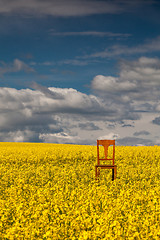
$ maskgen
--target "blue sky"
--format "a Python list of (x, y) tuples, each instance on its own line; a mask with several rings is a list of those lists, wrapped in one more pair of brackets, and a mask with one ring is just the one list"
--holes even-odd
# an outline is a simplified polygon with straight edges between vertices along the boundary
[(116, 139), (117, 145), (160, 145), (159, 133), (160, 119), (160, 8), (160, 2), (155, 0), (138, 1), (124, 0), (107, 1), (87, 0), (48, 0), (44, 1), (36, 0), (23, 1), (19, 0), (10, 1), (6, 0), (0, 0), (0, 42), (1, 46), (0, 65), (0, 141), (48, 142), (82, 144), (96, 144), (96, 138)]

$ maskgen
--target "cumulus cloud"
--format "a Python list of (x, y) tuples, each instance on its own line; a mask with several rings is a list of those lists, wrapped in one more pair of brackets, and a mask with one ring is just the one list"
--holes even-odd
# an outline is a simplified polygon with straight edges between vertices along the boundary
[[(54, 113), (60, 113), (76, 115), (81, 115), (88, 119), (99, 119), (102, 117), (108, 119), (106, 120), (116, 119), (125, 115), (126, 114), (125, 109), (118, 109), (116, 104), (110, 102), (106, 102), (102, 99), (94, 95), (88, 95), (77, 91), (77, 90), (70, 88), (55, 88), (53, 87), (47, 88), (37, 84), (34, 84), (36, 90), (24, 89), (18, 90), (10, 88), (0, 88), (1, 106), (1, 110), (7, 112), (12, 110), (13, 111), (17, 110), (19, 114), (19, 119), (24, 116), (30, 116), (41, 113), (47, 114)], [(128, 119), (132, 116), (128, 115)], [(12, 116), (14, 117), (14, 112)], [(3, 104), (5, 101), (5, 105)]]
[[(56, 88), (52, 87), (48, 89), (44, 87), (37, 84), (35, 85), (38, 90), (33, 91), (29, 89), (18, 90), (10, 88), (0, 88), (0, 94), (2, 101), (1, 100), (2, 107), (9, 110), (9, 108), (18, 110), (22, 109), (24, 110), (28, 109), (32, 109), (32, 113), (46, 112), (45, 113), (50, 112), (54, 113), (61, 112), (70, 114), (79, 113), (83, 114), (94, 113), (99, 113), (103, 110), (107, 112), (104, 105), (99, 98), (93, 95), (87, 95), (77, 91), (77, 90), (71, 88), (67, 89)], [(7, 105), (3, 105), (3, 101), (4, 99)], [(29, 113), (25, 111), (25, 115)]]
[(159, 107), (160, 97), (159, 93), (160, 89), (160, 58), (152, 58), (142, 57), (137, 60), (133, 61), (121, 60), (119, 64), (120, 68), (119, 77), (107, 76), (99, 75), (95, 76), (91, 83), (91, 87), (100, 95), (111, 101), (127, 104), (131, 107), (132, 105), (132, 111), (147, 111), (158, 111)]
[(7, 64), (4, 62), (0, 62), (1, 66), (0, 67), (0, 74), (2, 75), (6, 73), (14, 72), (18, 72), (23, 71), (28, 73), (33, 72), (35, 72), (35, 70), (28, 65), (22, 61), (18, 59), (14, 59), (13, 63)]
[(49, 90), (50, 89), (46, 87), (36, 83), (37, 82), (33, 82), (31, 85), (32, 88), (41, 92), (47, 97), (54, 99), (64, 99), (64, 96), (60, 93), (59, 93)]
[[(27, 89), (23, 89), (19, 90), (11, 88), (0, 88), (0, 138), (1, 141), (48, 141), (59, 141), (63, 140), (64, 143), (74, 142), (80, 143), (82, 140), (71, 131), (72, 125), (71, 123), (74, 119), (77, 127), (86, 130), (99, 130), (100, 128), (93, 123), (89, 123), (90, 120), (98, 119), (100, 121), (105, 118), (108, 119), (117, 118), (117, 110), (111, 111), (110, 106), (106, 104), (99, 98), (93, 95), (87, 95), (71, 88), (69, 89), (53, 88), (54, 87), (46, 88), (35, 83), (35, 90)], [(83, 143), (88, 141), (82, 138)], [(79, 121), (84, 123), (84, 125), (79, 123)], [(65, 133), (69, 135), (64, 135)]]
[(118, 80), (120, 79), (115, 77), (109, 76), (98, 75), (93, 79), (92, 84), (92, 88), (97, 90), (104, 91), (106, 90), (110, 92), (114, 92), (117, 91), (117, 86), (119, 91), (127, 91), (132, 90), (136, 88), (136, 84), (126, 80), (122, 82)]
[(149, 86), (155, 85), (154, 86), (158, 85), (159, 87), (160, 75), (160, 59), (158, 58), (154, 58), (140, 57), (138, 60), (130, 62), (124, 60), (120, 61), (121, 73), (120, 71), (120, 76), (121, 80), (122, 78), (126, 80), (133, 81), (134, 79), (140, 81), (144, 81), (144, 85), (145, 83), (148, 84), (149, 82)]
[[(34, 90), (28, 89), (23, 89), (19, 90), (11, 88), (0, 88), (0, 141), (34, 141), (52, 142), (75, 143), (91, 143), (93, 140), (92, 133), (96, 138), (117, 139), (121, 145), (127, 142), (131, 144), (135, 143), (140, 144), (143, 139), (137, 138), (141, 135), (147, 136), (148, 133), (140, 123), (138, 130), (135, 128), (128, 128), (131, 134), (136, 137), (124, 138), (124, 134), (119, 134), (116, 123), (120, 125), (122, 129), (121, 133), (123, 133), (125, 128), (133, 125), (127, 125), (123, 124), (125, 120), (135, 120), (140, 119), (142, 112), (150, 112), (155, 114), (150, 119), (151, 125), (156, 133), (156, 125), (160, 125), (159, 111), (160, 101), (160, 97), (159, 93), (160, 89), (160, 59), (156, 58), (150, 58), (142, 57), (133, 61), (127, 61), (121, 60), (120, 65), (120, 72), (118, 77), (98, 75), (93, 80), (91, 84), (94, 94), (88, 94), (88, 95), (71, 88), (63, 88), (45, 87), (33, 82), (32, 86)], [(24, 68), (23, 64), (15, 63), (16, 72)], [(109, 122), (111, 126), (115, 126), (114, 132), (109, 132)], [(152, 144), (152, 142), (146, 139), (143, 143), (146, 145)], [(87, 140), (84, 141), (83, 133)], [(108, 123), (107, 127), (104, 122)], [(88, 132), (90, 136), (88, 140)]]
[[(19, 90), (11, 88), (0, 88), (0, 140), (3, 141), (25, 141), (43, 141), (45, 142), (50, 141), (68, 143), (89, 143), (93, 142), (92, 133), (95, 136), (99, 135), (101, 131), (108, 133), (107, 127), (103, 126), (104, 121), (115, 122), (124, 119), (136, 119), (136, 116), (131, 112), (121, 103), (119, 104), (106, 101), (102, 98), (94, 95), (88, 95), (71, 88), (57, 88), (51, 87), (47, 88), (37, 84), (35, 84), (35, 90), (27, 89), (23, 89)], [(105, 136), (106, 138), (117, 137), (116, 133), (111, 135)], [(86, 138), (84, 140), (84, 134)]]

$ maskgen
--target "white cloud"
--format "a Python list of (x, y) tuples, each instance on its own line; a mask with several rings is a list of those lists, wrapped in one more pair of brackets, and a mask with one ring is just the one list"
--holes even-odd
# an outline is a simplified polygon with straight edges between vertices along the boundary
[(115, 77), (109, 76), (98, 75), (93, 79), (92, 84), (92, 88), (98, 90), (104, 91), (108, 91), (113, 92), (118, 90), (119, 91), (127, 91), (132, 90), (136, 88), (136, 84), (133, 83), (128, 81), (127, 80), (122, 82), (118, 80), (120, 79)]
[(42, 0), (30, 0), (26, 1), (18, 0), (11, 1), (7, 0), (1, 0), (0, 3), (0, 13), (6, 14), (13, 13), (25, 14), (36, 15), (41, 16), (42, 15), (63, 16), (61, 17), (76, 16), (83, 16), (95, 14), (113, 13), (117, 13), (122, 12), (126, 10), (126, 6), (130, 5), (128, 4), (123, 2), (123, 1), (120, 3), (116, 1), (110, 2), (111, 1), (107, 1), (77, 0), (58, 0), (60, 1), (55, 0), (49, 1), (51, 0), (40, 1)]
[(63, 60), (58, 62), (60, 65), (63, 64), (70, 64), (68, 65), (72, 64), (70, 65), (81, 66), (85, 66), (89, 64), (89, 63), (96, 62), (94, 61), (85, 60), (71, 59), (65, 59), (67, 60)]
[(107, 129), (103, 123), (108, 120), (109, 121), (113, 120), (118, 121), (124, 118), (132, 119), (133, 117), (132, 113), (127, 114), (125, 107), (120, 104), (118, 109), (117, 104), (113, 105), (102, 99), (93, 95), (86, 95), (72, 88), (68, 89), (54, 88), (53, 87), (47, 88), (37, 85), (39, 89), (34, 90), (28, 89), (23, 89), (19, 90), (11, 88), (0, 88), (0, 141), (36, 141), (70, 143), (84, 144), (87, 143), (93, 143), (101, 131), (108, 133)]
[(50, 31), (49, 31), (52, 36), (65, 36), (63, 37), (68, 36), (90, 36), (105, 37), (105, 36), (108, 37), (127, 37), (131, 36), (131, 34), (123, 33), (119, 33), (107, 32), (91, 31), (75, 32), (57, 32), (51, 29)]
[(17, 13), (25, 15), (39, 15), (37, 16), (46, 15), (67, 17), (72, 16), (85, 16), (95, 14), (114, 14), (133, 11), (138, 8), (136, 7), (147, 5), (151, 5), (155, 3), (154, 1), (136, 1), (138, 0), (133, 1), (113, 0), (114, 1), (94, 0), (57, 0), (47, 0), (43, 1), (39, 0), (26, 0), (28, 1), (16, 0), (12, 1), (8, 0), (1, 0), (0, 3), (0, 13), (6, 14)]
[(160, 59), (156, 58), (154, 58), (140, 57), (138, 60), (130, 62), (124, 60), (120, 62), (121, 67), (120, 78), (122, 79), (126, 79), (130, 81), (133, 81), (134, 79), (139, 81), (143, 81), (143, 84), (149, 84), (150, 87), (153, 83), (154, 86), (159, 85), (160, 79)]
[(61, 92), (52, 91), (48, 88), (44, 86), (40, 85), (35, 82), (34, 81), (31, 85), (32, 88), (41, 92), (47, 97), (54, 99), (64, 99), (64, 97), (61, 93)]
[(35, 70), (28, 65), (22, 61), (18, 59), (14, 59), (13, 63), (6, 64), (5, 62), (1, 62), (0, 73), (0, 74), (4, 75), (3, 74), (11, 72), (17, 72), (24, 71), (28, 73), (31, 72), (35, 72)]
[(104, 139), (111, 139), (109, 140), (115, 139), (115, 141), (118, 137), (119, 139), (119, 134), (111, 132), (109, 134), (101, 136), (98, 137), (99, 140)]
[(160, 51), (160, 36), (159, 36), (154, 39), (151, 39), (146, 41), (142, 44), (140, 44), (136, 46), (130, 47), (123, 45), (114, 45), (109, 48), (107, 48), (103, 51), (97, 52), (89, 55), (83, 56), (84, 59), (93, 58), (103, 58), (119, 56), (121, 55), (122, 56), (138, 54), (143, 54), (147, 53)]
[(91, 86), (99, 95), (103, 96), (107, 99), (111, 99), (115, 102), (117, 101), (123, 103), (130, 103), (134, 110), (138, 111), (158, 111), (160, 102), (160, 97), (159, 93), (160, 89), (160, 59), (156, 58), (150, 58), (142, 57), (137, 60), (133, 61), (128, 61), (120, 60), (120, 70), (119, 77), (105, 76), (101, 75), (97, 75), (91, 82)]
[[(0, 88), (0, 141), (31, 141), (35, 142), (39, 141), (48, 142), (87, 144), (95, 144), (98, 137), (109, 139), (115, 138), (118, 144), (136, 143), (141, 144), (143, 139), (133, 137), (137, 131), (139, 135), (144, 135), (144, 144), (148, 144), (158, 142), (156, 135), (158, 131), (160, 98), (159, 93), (160, 88), (158, 78), (159, 59), (147, 58), (143, 57), (134, 62), (124, 61), (120, 64), (121, 68), (119, 77), (99, 76), (95, 77), (92, 84), (98, 95), (88, 95), (71, 88), (59, 88), (51, 87), (47, 88), (38, 84), (34, 83), (34, 90), (28, 89), (23, 89), (19, 90), (11, 88)], [(120, 76), (127, 70), (127, 74), (138, 71), (141, 78), (130, 78), (128, 81), (123, 74), (123, 78)], [(145, 79), (145, 73), (144, 68), (151, 68), (153, 72), (153, 79)], [(144, 134), (150, 129), (149, 135)], [(103, 81), (103, 87), (99, 87)], [(156, 73), (154, 75), (154, 68)], [(143, 112), (146, 111), (148, 115)]]
[[(29, 89), (18, 90), (10, 88), (0, 88), (1, 106), (7, 110), (12, 110), (16, 108), (17, 111), (21, 109), (32, 109), (32, 113), (37, 113), (42, 112), (47, 113), (47, 112), (51, 113), (61, 112), (70, 114), (79, 113), (83, 114), (94, 113), (100, 113), (102, 109), (106, 112), (105, 106), (100, 99), (93, 95), (87, 95), (77, 91), (77, 90), (71, 88), (67, 89), (55, 88), (54, 87), (48, 88), (41, 86), (37, 84), (36, 86), (37, 90), (33, 91)], [(6, 104), (3, 104), (3, 100), (5, 100)], [(28, 115), (28, 110), (27, 113)]]
[[(74, 142), (81, 143), (82, 140), (83, 144), (89, 140), (87, 138), (84, 142), (83, 136), (79, 137), (76, 133), (76, 128), (80, 129), (79, 123), (83, 122), (86, 127), (85, 123), (98, 119), (100, 122), (104, 119), (113, 119), (117, 118), (116, 107), (112, 112), (110, 106), (106, 104), (99, 98), (93, 95), (87, 95), (70, 88), (71, 89), (52, 88), (54, 87), (46, 88), (39, 85), (34, 85), (39, 89), (34, 90), (28, 89), (23, 89), (19, 90), (11, 88), (0, 88), (0, 141), (51, 141)], [(91, 126), (95, 131), (100, 129), (97, 124), (91, 124), (87, 126)], [(73, 133), (72, 126), (77, 126)], [(68, 135), (64, 135), (65, 132)]]
[(69, 134), (62, 132), (58, 133), (50, 134), (49, 133), (45, 134), (41, 134), (40, 133), (39, 138), (43, 140), (43, 142), (50, 143), (57, 143), (72, 144), (79, 144), (81, 143), (82, 145), (83, 140), (81, 139), (77, 136), (70, 136)]

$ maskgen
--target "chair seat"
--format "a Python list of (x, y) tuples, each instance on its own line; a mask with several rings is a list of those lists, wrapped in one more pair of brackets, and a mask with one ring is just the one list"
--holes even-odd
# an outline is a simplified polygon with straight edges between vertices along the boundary
[(96, 167), (100, 167), (113, 168), (118, 166), (116, 165), (96, 165)]

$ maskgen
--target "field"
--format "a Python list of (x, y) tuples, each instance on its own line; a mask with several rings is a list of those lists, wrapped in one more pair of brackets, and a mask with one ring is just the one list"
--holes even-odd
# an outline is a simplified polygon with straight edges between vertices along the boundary
[(111, 170), (106, 169), (101, 170), (100, 181), (95, 182), (96, 146), (86, 146), (34, 143), (0, 143), (0, 239), (13, 239), (17, 240), (21, 239), (50, 239), (61, 240), (65, 239), (82, 240), (88, 239), (92, 240), (105, 239), (112, 240), (131, 239), (135, 240), (142, 239), (151, 239), (156, 240), (160, 239), (160, 146), (144, 147), (132, 147), (116, 146), (116, 155), (115, 162), (117, 166), (117, 179), (111, 182)]

